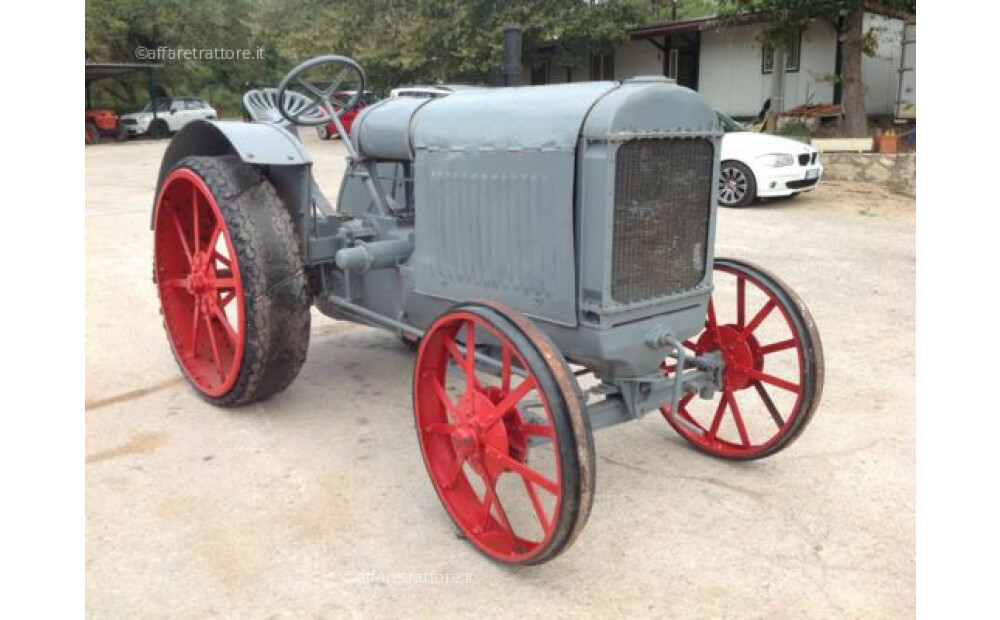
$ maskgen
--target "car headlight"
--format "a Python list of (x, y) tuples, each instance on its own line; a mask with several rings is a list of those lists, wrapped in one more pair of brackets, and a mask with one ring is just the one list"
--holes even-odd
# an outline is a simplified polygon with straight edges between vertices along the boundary
[(785, 153), (773, 153), (760, 156), (756, 159), (765, 165), (773, 167), (781, 167), (793, 165), (794, 161), (793, 155)]

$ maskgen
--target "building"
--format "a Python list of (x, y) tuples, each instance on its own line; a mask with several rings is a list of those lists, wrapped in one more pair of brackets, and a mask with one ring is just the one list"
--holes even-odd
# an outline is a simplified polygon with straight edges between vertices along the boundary
[[(605, 79), (623, 80), (636, 75), (665, 75), (703, 94), (713, 106), (731, 116), (743, 118), (756, 116), (772, 92), (772, 53), (761, 45), (758, 38), (764, 26), (749, 20), (738, 25), (722, 26), (714, 15), (647, 26), (630, 31), (629, 39), (611, 54), (592, 56), (589, 67), (554, 67), (551, 61), (543, 61), (531, 70), (532, 84)], [(835, 83), (839, 63), (838, 42), (835, 30), (824, 21), (816, 20), (800, 36), (798, 44), (787, 53), (784, 89), (784, 109), (804, 104), (840, 103), (840, 88)], [(892, 115), (899, 92), (899, 74), (904, 20), (869, 12), (865, 16), (865, 32), (876, 28), (878, 47), (873, 57), (863, 56), (863, 79), (866, 86), (866, 104), (869, 115)]]

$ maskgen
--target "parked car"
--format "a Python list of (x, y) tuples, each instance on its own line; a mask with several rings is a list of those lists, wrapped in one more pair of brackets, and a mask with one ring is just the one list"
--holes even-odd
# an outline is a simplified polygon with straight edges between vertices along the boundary
[(439, 98), (453, 94), (457, 91), (482, 88), (476, 86), (456, 84), (439, 84), (441, 85), (419, 86), (407, 86), (395, 88), (390, 91), (390, 98), (405, 97), (432, 98)]
[(128, 129), (130, 135), (139, 135), (148, 134), (153, 137), (162, 137), (179, 130), (191, 121), (202, 119), (216, 119), (218, 115), (216, 110), (203, 99), (192, 97), (175, 97), (171, 98), (159, 98), (155, 100), (156, 119), (153, 114), (154, 103), (147, 104), (142, 111), (121, 116), (121, 124)]
[(821, 179), (823, 170), (817, 151), (804, 143), (783, 137), (749, 131), (728, 116), (718, 113), (725, 134), (722, 142), (718, 205), (725, 207), (745, 207), (758, 198), (790, 196), (814, 189)]
[[(365, 91), (357, 106), (341, 115), (339, 119), (347, 133), (350, 133), (354, 121), (358, 114), (366, 107), (375, 103), (379, 100), (378, 96), (370, 91)], [(317, 134), (320, 139), (325, 140), (337, 137), (338, 135), (334, 122), (330, 122), (316, 127)], [(354, 96), (357, 91), (345, 91), (340, 93), (336, 93), (336, 96), (344, 99), (348, 99)]]
[(98, 143), (103, 138), (109, 137), (119, 141), (128, 138), (128, 132), (121, 126), (117, 113), (112, 109), (85, 109), (85, 143), (90, 144)]

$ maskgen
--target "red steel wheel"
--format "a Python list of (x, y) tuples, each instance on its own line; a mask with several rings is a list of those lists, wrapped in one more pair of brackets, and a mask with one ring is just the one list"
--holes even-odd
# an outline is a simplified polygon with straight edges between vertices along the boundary
[(303, 364), (308, 343), (310, 299), (289, 217), (271, 185), (251, 167), (234, 157), (192, 157), (182, 160), (165, 178), (158, 196), (154, 218), (154, 273), (165, 327), (174, 356), (190, 383), (201, 395), (215, 404), (234, 405), (258, 401), (286, 388)]
[[(539, 564), (555, 557), (570, 545), (589, 515), (594, 489), (593, 441), (581, 394), (570, 369), (550, 340), (524, 317), (495, 303), (485, 302), (459, 305), (436, 320), (423, 337), (415, 364), (413, 390), (415, 422), (425, 464), (439, 498), (466, 538), (488, 557), (507, 564)], [(476, 364), (476, 352), (490, 351), (500, 368), (491, 374)]]
[[(669, 414), (669, 407), (664, 407), (661, 412), (678, 433), (697, 448), (712, 455), (732, 460), (748, 460), (770, 456), (791, 444), (807, 426), (821, 398), (824, 375), (822, 344), (814, 322), (804, 303), (777, 277), (751, 263), (730, 259), (715, 259), (715, 290), (709, 304), (705, 328), (697, 338), (684, 342), (689, 354), (719, 354), (723, 360), (722, 386), (711, 401), (688, 395), (679, 402), (679, 415), (699, 430), (675, 422)], [(663, 365), (668, 375), (676, 369), (671, 359)]]

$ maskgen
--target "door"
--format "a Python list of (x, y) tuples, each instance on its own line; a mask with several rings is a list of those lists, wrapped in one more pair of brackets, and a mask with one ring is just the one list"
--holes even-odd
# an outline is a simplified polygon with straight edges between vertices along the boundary
[(700, 32), (675, 34), (665, 38), (665, 75), (676, 80), (677, 84), (694, 90), (698, 88), (699, 57), (700, 47)]

